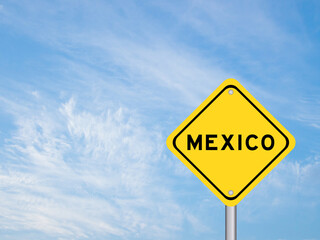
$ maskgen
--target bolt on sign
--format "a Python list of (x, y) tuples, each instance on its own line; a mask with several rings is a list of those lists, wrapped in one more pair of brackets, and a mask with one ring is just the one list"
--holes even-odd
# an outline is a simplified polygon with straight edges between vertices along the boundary
[(234, 79), (227, 79), (188, 117), (171, 134), (167, 139), (167, 146), (226, 206), (235, 206), (292, 150), (295, 145), (295, 139), (241, 84)]

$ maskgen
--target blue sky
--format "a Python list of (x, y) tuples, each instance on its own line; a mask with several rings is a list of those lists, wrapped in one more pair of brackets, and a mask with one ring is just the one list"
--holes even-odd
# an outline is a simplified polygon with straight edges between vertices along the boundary
[(320, 240), (320, 73), (320, 5), (317, 1), (127, 1), (31, 1), (0, 1), (0, 239), (133, 239), (224, 239), (224, 206), (165, 146), (166, 137), (219, 85), (227, 78), (235, 78), (295, 136), (296, 147), (238, 206), (238, 238), (252, 240)]

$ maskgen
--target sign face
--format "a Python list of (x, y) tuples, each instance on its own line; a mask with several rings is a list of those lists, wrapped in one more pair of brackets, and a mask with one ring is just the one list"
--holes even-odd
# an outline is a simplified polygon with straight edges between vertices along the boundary
[(292, 150), (295, 144), (295, 139), (240, 83), (233, 79), (227, 79), (175, 130), (172, 133), (167, 140), (167, 146), (226, 206), (235, 206)]

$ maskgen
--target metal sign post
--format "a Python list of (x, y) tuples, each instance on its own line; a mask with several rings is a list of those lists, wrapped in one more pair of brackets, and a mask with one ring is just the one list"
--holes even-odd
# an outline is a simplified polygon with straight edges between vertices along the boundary
[(225, 240), (236, 240), (237, 238), (237, 206), (231, 206), (233, 207), (225, 206)]

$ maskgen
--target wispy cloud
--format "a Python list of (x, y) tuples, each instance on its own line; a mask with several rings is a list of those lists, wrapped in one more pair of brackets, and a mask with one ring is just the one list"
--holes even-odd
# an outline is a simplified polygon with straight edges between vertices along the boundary
[[(75, 99), (71, 98), (57, 109), (52, 108), (46, 109), (46, 104), (36, 109), (29, 109), (24, 107), (24, 114), (12, 103), (8, 110), (14, 115), (17, 126), (17, 131), (11, 139), (7, 139), (6, 149), (2, 153), (3, 161), (0, 172), (1, 204), (0, 208), (1, 216), (0, 220), (4, 230), (35, 230), (46, 233), (52, 236), (71, 238), (93, 238), (104, 236), (115, 236), (139, 238), (143, 235), (149, 238), (170, 238), (176, 231), (180, 229), (183, 222), (184, 212), (174, 199), (170, 188), (163, 180), (163, 175), (158, 168), (162, 158), (162, 137), (159, 133), (147, 131), (140, 123), (133, 113), (124, 108), (114, 109), (109, 109), (96, 115), (87, 110), (81, 110), (77, 107)], [(195, 224), (199, 224), (197, 220), (189, 214), (190, 221)]]
[(319, 112), (320, 106), (320, 99), (319, 95), (313, 95), (305, 96), (304, 97), (299, 99), (299, 106), (298, 104), (299, 111), (295, 114), (293, 114), (292, 118), (297, 121), (302, 122), (314, 128), (319, 129), (320, 127), (320, 110)]
[(250, 222), (254, 222), (267, 216), (275, 215), (282, 210), (287, 209), (291, 211), (301, 208), (306, 209), (312, 209), (309, 211), (315, 211), (319, 208), (320, 204), (318, 200), (320, 195), (318, 191), (315, 190), (320, 188), (320, 182), (317, 177), (320, 173), (320, 159), (318, 154), (315, 155), (302, 161), (295, 161), (289, 157), (285, 159), (250, 193), (240, 205), (240, 213), (239, 215), (241, 219)]
[[(159, 2), (151, 4), (136, 4), (127, 0), (126, 4), (96, 2), (96, 4), (78, 3), (69, 4), (40, 2), (31, 6), (20, 1), (8, 5), (8, 11), (2, 21), (48, 46), (52, 47), (68, 57), (59, 59), (61, 64), (68, 63), (63, 68), (65, 78), (69, 70), (74, 71), (74, 75), (82, 75), (84, 82), (96, 75), (103, 81), (108, 82), (108, 87), (115, 87), (117, 92), (123, 92), (122, 97), (126, 94), (133, 98), (159, 99), (158, 104), (170, 107), (166, 99), (195, 107), (223, 80), (230, 77), (236, 77), (279, 114), (285, 117), (291, 112), (300, 112), (300, 107), (292, 104), (286, 100), (295, 97), (300, 98), (301, 94), (294, 87), (298, 80), (290, 75), (280, 76), (279, 70), (284, 65), (302, 58), (307, 51), (305, 47), (306, 39), (298, 37), (277, 22), (267, 9), (273, 7), (269, 5), (253, 4), (248, 5), (221, 2), (189, 1), (185, 4), (175, 4)], [(170, 23), (148, 15), (146, 11), (164, 14), (173, 19)], [(210, 56), (196, 49), (189, 44), (199, 40), (202, 48), (210, 47)], [(190, 31), (194, 32), (195, 39), (182, 39), (183, 34)], [(292, 90), (284, 93), (283, 88), (289, 84)], [(19, 8), (23, 8), (23, 15), (16, 13)], [(83, 11), (74, 11), (73, 6), (76, 6)], [(294, 54), (299, 56), (292, 57), (291, 49), (295, 49)], [(220, 52), (215, 52), (212, 46), (216, 46)], [(246, 76), (250, 76), (253, 81), (248, 81)], [(55, 20), (61, 12), (61, 18)], [(113, 77), (106, 80), (106, 75)], [(128, 90), (128, 83), (132, 85)], [(90, 12), (96, 12), (93, 16)]]

